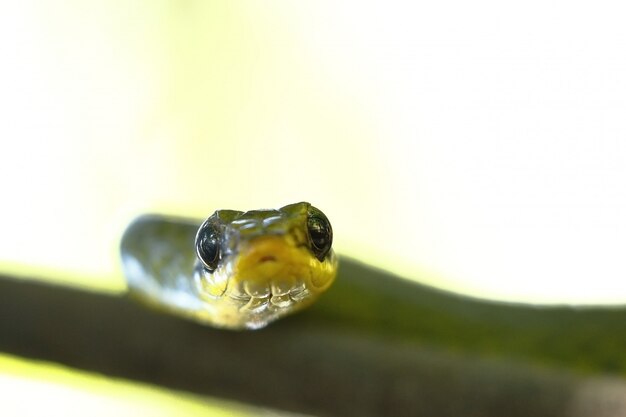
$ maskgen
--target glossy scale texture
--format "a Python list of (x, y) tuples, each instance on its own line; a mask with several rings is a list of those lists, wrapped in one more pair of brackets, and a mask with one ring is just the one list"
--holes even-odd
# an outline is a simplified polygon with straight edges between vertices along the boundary
[[(333, 283), (337, 270), (337, 259), (331, 248), (322, 258), (312, 244), (308, 229), (310, 216), (325, 216), (309, 204), (304, 202), (289, 205), (277, 210), (257, 210), (245, 212), (230, 210), (218, 210), (201, 225), (193, 221), (161, 216), (144, 216), (132, 223), (123, 236), (121, 247), (123, 269), (132, 295), (153, 306), (212, 326), (236, 329), (253, 329), (260, 328), (281, 317), (308, 306)], [(216, 249), (219, 255), (208, 264), (198, 256), (208, 253), (214, 259)], [(197, 248), (202, 239), (209, 239), (209, 251)]]

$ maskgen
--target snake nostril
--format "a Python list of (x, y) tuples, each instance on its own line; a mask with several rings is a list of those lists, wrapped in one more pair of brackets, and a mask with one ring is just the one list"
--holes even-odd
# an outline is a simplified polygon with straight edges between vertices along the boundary
[(265, 255), (259, 259), (259, 263), (261, 263), (269, 261), (277, 261), (277, 258), (271, 255)]

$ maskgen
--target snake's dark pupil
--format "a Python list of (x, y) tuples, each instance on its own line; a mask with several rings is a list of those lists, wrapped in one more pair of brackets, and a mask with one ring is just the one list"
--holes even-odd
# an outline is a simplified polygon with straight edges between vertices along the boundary
[(211, 272), (216, 269), (220, 260), (221, 238), (220, 228), (216, 221), (217, 211), (203, 223), (198, 231), (195, 243), (196, 253), (203, 266)]
[(216, 237), (211, 235), (204, 237), (201, 241), (199, 254), (202, 259), (203, 263), (210, 269), (214, 270), (217, 266), (219, 255), (219, 243)]
[(313, 218), (309, 223), (309, 231), (313, 243), (316, 247), (321, 248), (326, 245), (327, 237), (327, 230), (324, 224), (319, 219)]
[(319, 260), (322, 261), (329, 251), (332, 244), (332, 230), (330, 224), (323, 214), (319, 213), (315, 213), (308, 218), (308, 224), (307, 222), (309, 236), (311, 243), (311, 248)]

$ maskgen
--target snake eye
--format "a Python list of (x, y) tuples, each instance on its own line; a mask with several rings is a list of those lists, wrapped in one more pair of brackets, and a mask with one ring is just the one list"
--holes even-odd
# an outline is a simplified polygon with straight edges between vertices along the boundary
[(308, 233), (311, 244), (311, 248), (318, 260), (323, 261), (330, 250), (332, 243), (332, 228), (326, 216), (318, 209), (314, 207), (310, 207), (308, 216), (307, 225)]
[(210, 272), (214, 271), (217, 267), (220, 257), (220, 245), (219, 232), (215, 226), (209, 222), (205, 222), (199, 230), (196, 239), (196, 252), (199, 259)]

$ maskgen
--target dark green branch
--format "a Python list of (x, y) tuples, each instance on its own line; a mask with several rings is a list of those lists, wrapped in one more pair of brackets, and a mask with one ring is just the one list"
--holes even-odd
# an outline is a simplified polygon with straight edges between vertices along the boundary
[(623, 381), (599, 376), (604, 373), (623, 375), (626, 371), (626, 310), (608, 309), (537, 308), (480, 302), (397, 280), (389, 275), (344, 259), (337, 284), (311, 309), (256, 332), (236, 332), (215, 330), (145, 309), (126, 298), (96, 294), (31, 282), (0, 279), (0, 350), (26, 357), (47, 360), (109, 375), (148, 382), (152, 384), (282, 409), (321, 415), (348, 416), (410, 415), (419, 416), (574, 416), (586, 415), (601, 416), (626, 415), (626, 386)]

